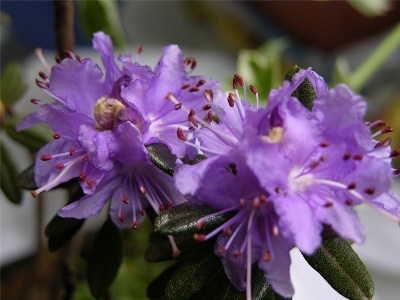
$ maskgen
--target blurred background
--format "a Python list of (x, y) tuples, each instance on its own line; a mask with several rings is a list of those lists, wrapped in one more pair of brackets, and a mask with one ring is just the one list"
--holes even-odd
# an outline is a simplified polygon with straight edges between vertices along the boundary
[[(365, 97), (369, 104), (368, 118), (372, 120), (379, 118), (388, 121), (397, 131), (392, 136), (395, 149), (400, 147), (400, 47), (385, 52), (385, 60), (363, 70), (367, 78), (362, 78), (357, 71), (399, 23), (400, 2), (379, 0), (349, 1), (101, 1), (75, 1), (75, 52), (82, 57), (98, 57), (91, 49), (91, 33), (100, 29), (111, 35), (117, 47), (116, 53), (135, 53), (140, 44), (145, 47), (139, 62), (155, 67), (163, 45), (175, 43), (180, 46), (185, 56), (196, 57), (198, 62), (195, 73), (215, 78), (229, 87), (233, 73), (237, 72), (259, 89), (262, 99), (266, 99), (270, 89), (280, 85), (287, 70), (295, 64), (304, 67), (311, 66), (331, 84), (346, 82)], [(65, 202), (66, 192), (61, 189), (47, 193), (39, 200), (32, 198), (28, 192), (9, 191), (2, 193), (0, 201), (0, 231), (1, 295), (6, 299), (68, 299), (68, 291), (73, 299), (91, 299), (85, 279), (85, 245), (90, 243), (92, 233), (104, 219), (104, 215), (87, 221), (68, 246), (55, 252), (48, 252), (43, 229)], [(2, 184), (8, 175), (20, 172), (32, 164), (32, 154), (36, 148), (27, 149), (25, 142), (16, 136), (13, 127), (17, 120), (36, 108), (30, 102), (31, 98), (47, 99), (33, 82), (43, 67), (33, 53), (35, 48), (42, 47), (46, 58), (52, 65), (57, 50), (54, 29), (54, 9), (52, 1), (1, 1), (0, 25), (1, 50), (0, 63), (2, 77), (1, 138), (8, 155), (2, 154)], [(363, 246), (355, 248), (367, 266), (375, 282), (377, 299), (397, 299), (400, 294), (400, 234), (398, 225), (366, 207), (361, 207), (360, 216), (367, 229), (367, 241)], [(109, 299), (146, 299), (146, 286), (167, 264), (148, 264), (142, 256), (148, 244), (147, 237), (152, 225), (145, 223), (140, 231), (124, 232), (125, 246), (124, 263), (111, 289)], [(299, 253), (294, 250), (292, 272), (296, 293), (293, 299), (343, 299), (315, 272), (306, 263)], [(51, 138), (51, 132), (41, 128), (25, 138), (39, 143)], [(15, 87), (11, 96), (6, 93), (3, 82), (10, 79)], [(394, 188), (400, 194), (400, 183), (397, 179)], [(14, 202), (8, 201), (9, 193), (16, 195)], [(11, 166), (7, 156), (16, 164)]]

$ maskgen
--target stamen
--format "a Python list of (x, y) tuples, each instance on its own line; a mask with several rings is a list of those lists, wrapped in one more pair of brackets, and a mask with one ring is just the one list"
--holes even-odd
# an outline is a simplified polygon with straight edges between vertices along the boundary
[(73, 52), (72, 52), (69, 50), (64, 50), (64, 53), (67, 58), (74, 60), (75, 58)]
[(90, 180), (88, 180), (87, 183), (88, 186), (91, 187), (96, 184), (97, 181), (94, 179)]
[(350, 183), (347, 187), (347, 189), (352, 190), (350, 189), (355, 189), (356, 187), (357, 186), (355, 182)]
[(351, 154), (350, 151), (348, 151), (344, 154), (343, 159), (346, 160), (347, 160), (351, 158)]
[(53, 136), (54, 139), (58, 139), (61, 138), (61, 134), (57, 133), (56, 132)]
[(47, 154), (43, 155), (41, 155), (40, 158), (42, 161), (47, 161), (52, 159), (52, 156)]
[(271, 229), (271, 232), (274, 237), (278, 237), (279, 235), (279, 228), (275, 225), (273, 225)]
[(244, 85), (244, 80), (241, 75), (237, 74), (235, 74), (234, 77), (235, 81), (240, 85), (243, 87)]
[(49, 88), (49, 84), (46, 82), (41, 81), (37, 79), (35, 81), (38, 87), (45, 89), (48, 89)]
[(174, 203), (170, 200), (167, 200), (167, 204), (168, 208), (170, 208), (174, 207)]
[(87, 179), (88, 177), (88, 175), (84, 172), (82, 172), (79, 176), (79, 181), (83, 181)]
[(125, 211), (121, 210), (119, 216), (121, 222), (124, 222), (124, 212)]
[(368, 188), (364, 190), (364, 194), (365, 193), (369, 195), (373, 195), (375, 192), (375, 188)]
[(41, 104), (42, 101), (38, 99), (32, 99), (29, 101), (33, 104), (34, 104), (38, 105)]
[(142, 45), (140, 45), (137, 50), (137, 55), (139, 55), (143, 52), (144, 48), (144, 46)]
[(174, 239), (172, 235), (168, 235), (168, 238), (170, 242), (172, 249), (173, 253), (172, 257), (174, 258), (178, 258), (180, 256), (181, 252), (178, 248)]
[(354, 155), (353, 158), (354, 160), (358, 160), (359, 161), (363, 159), (363, 155), (357, 154), (359, 155)]
[(177, 132), (177, 136), (180, 140), (185, 141), (187, 141), (187, 137), (185, 136), (181, 127), (178, 127)]
[(182, 106), (182, 103), (177, 103), (179, 104), (175, 104), (174, 107), (175, 110), (179, 110)]
[(380, 120), (378, 120), (371, 123), (372, 122), (366, 122), (366, 125), (370, 128), (374, 128), (384, 126), (388, 126), (388, 123), (386, 121)]
[(46, 69), (47, 71), (51, 72), (51, 69), (49, 65), (45, 59), (43, 55), (42, 49), (40, 48), (36, 48), (35, 50), (35, 54), (38, 58), (42, 64)]
[(55, 169), (60, 170), (64, 168), (66, 166), (62, 163), (58, 164), (55, 166)]
[(195, 112), (192, 108), (189, 113), (188, 118), (189, 123), (193, 124), (194, 127), (197, 127), (197, 123), (194, 118), (195, 114)]
[(396, 169), (393, 169), (393, 175), (396, 176), (400, 175), (400, 168)]
[(47, 80), (48, 78), (48, 76), (43, 72), (41, 71), (38, 73), (40, 77), (44, 80)]
[(139, 226), (139, 222), (138, 221), (134, 221), (136, 222), (133, 222), (133, 227), (132, 225), (133, 229), (137, 230)]
[(211, 111), (210, 110), (207, 114), (207, 120), (210, 124), (213, 120), (213, 115)]
[(213, 92), (210, 88), (209, 90), (204, 90), (204, 95), (207, 101), (212, 102), (213, 102)]
[(389, 156), (391, 158), (397, 157), (400, 156), (400, 149), (395, 149), (397, 150), (392, 151)]
[(58, 55), (56, 55), (55, 58), (55, 60), (58, 64), (62, 62), (62, 60), (60, 56)]
[(353, 200), (351, 199), (346, 199), (345, 202), (345, 204), (349, 206), (353, 205)]
[(126, 194), (122, 194), (122, 202), (125, 204), (129, 204), (129, 200)]
[(386, 138), (384, 141), (382, 141), (377, 143), (374, 147), (374, 149), (380, 148), (381, 147), (385, 147), (391, 144), (391, 140), (392, 141), (391, 137)]
[(372, 138), (375, 138), (377, 136), (392, 132), (394, 131), (394, 128), (390, 127), (386, 127), (378, 131), (371, 135)]
[(249, 87), (252, 93), (255, 94), (256, 98), (256, 108), (260, 107), (259, 106), (259, 96), (258, 91), (256, 87), (252, 85), (249, 86), (251, 87)]
[(181, 88), (182, 90), (186, 89), (191, 85), (189, 84), (183, 84)]
[(233, 94), (231, 93), (230, 92), (227, 99), (230, 107), (234, 107), (235, 99)]
[(329, 145), (329, 143), (325, 142), (324, 142), (319, 145), (323, 148), (327, 148)]
[(205, 80), (201, 79), (203, 80), (199, 80), (196, 85), (196, 87), (199, 87), (205, 84)]
[(83, 62), (81, 60), (81, 57), (77, 54), (75, 54), (76, 59), (79, 63)]
[(266, 262), (270, 262), (272, 259), (272, 255), (270, 251), (266, 251), (263, 256), (262, 259)]
[(143, 209), (141, 211), (141, 215), (145, 217), (146, 216), (148, 215), (147, 211)]
[(325, 208), (329, 208), (333, 206), (333, 202), (329, 201), (325, 203), (324, 206)]
[(189, 89), (189, 91), (190, 93), (199, 91), (200, 89), (197, 87), (193, 87)]
[(207, 104), (203, 106), (203, 110), (207, 111), (207, 110), (211, 109), (211, 105), (209, 104)]

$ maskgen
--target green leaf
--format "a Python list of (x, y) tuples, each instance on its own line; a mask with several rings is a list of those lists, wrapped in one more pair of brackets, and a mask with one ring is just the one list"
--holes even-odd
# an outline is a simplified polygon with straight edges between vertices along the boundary
[(45, 145), (48, 141), (45, 137), (36, 130), (32, 128), (17, 133), (15, 126), (19, 123), (19, 119), (13, 118), (15, 119), (9, 119), (6, 123), (4, 128), (9, 137), (18, 143), (24, 146), (33, 151), (37, 151)]
[(17, 170), (13, 160), (5, 144), (1, 143), (0, 144), (1, 168), (0, 166), (1, 177), (0, 178), (1, 188), (5, 195), (12, 203), (19, 204), (22, 200), (22, 194), (20, 188), (16, 185), (17, 179)]
[(146, 145), (146, 147), (149, 152), (151, 160), (157, 167), (163, 171), (171, 176), (173, 175), (175, 167), (176, 157), (177, 156), (173, 155), (167, 145), (160, 143), (152, 143), (154, 144), (150, 144)]
[(166, 235), (187, 235), (195, 233), (210, 231), (228, 220), (233, 214), (229, 213), (209, 218), (208, 217), (205, 223), (200, 229), (196, 226), (199, 219), (215, 212), (215, 211), (205, 206), (194, 206), (187, 202), (176, 206), (162, 212), (158, 215), (155, 221), (155, 230)]
[(325, 240), (320, 248), (311, 256), (303, 255), (309, 264), (338, 292), (345, 297), (352, 300), (372, 299), (374, 292), (374, 286), (367, 269), (347, 241), (339, 237), (338, 237)]
[(165, 270), (150, 283), (147, 289), (147, 296), (151, 299), (165, 299), (165, 290), (167, 285), (171, 278), (179, 267), (180, 265), (179, 263), (175, 263), (175, 264), (169, 267)]
[(124, 40), (123, 30), (120, 22), (117, 4), (116, 1), (110, 0), (80, 0), (82, 1), (77, 1), (79, 13), (80, 21), (83, 27), (84, 31), (88, 38), (92, 38), (93, 33), (98, 31), (102, 31), (109, 35), (113, 41), (114, 45), (118, 48), (122, 47)]
[[(84, 219), (64, 218), (57, 215), (48, 223), (45, 229), (45, 234), (48, 238), (48, 247), (50, 251), (56, 251), (67, 243), (75, 234), (82, 226), (85, 220)], [(79, 190), (73, 195), (71, 197), (69, 204), (79, 199), (84, 195), (81, 189), (77, 189)]]
[(35, 182), (34, 175), (34, 165), (32, 165), (26, 169), (19, 174), (17, 176), (16, 183), (20, 188), (30, 190), (34, 190), (38, 188)]
[[(291, 96), (296, 97), (302, 104), (304, 106), (309, 110), (311, 110), (314, 104), (313, 105), (314, 100), (318, 97), (312, 85), (311, 81), (307, 78), (298, 86), (298, 87), (292, 94)], [(297, 66), (295, 66), (290, 70), (289, 70), (285, 77), (285, 80), (292, 81), (293, 76), (301, 70), (301, 68)]]
[(11, 106), (16, 100), (20, 99), (25, 92), (27, 88), (27, 84), (25, 84), (22, 78), (22, 73), (21, 68), (19, 63), (15, 62), (8, 64), (3, 73), (0, 80), (0, 98), (3, 103), (7, 108)]
[(122, 261), (123, 250), (122, 239), (122, 233), (113, 223), (109, 217), (96, 236), (91, 253), (88, 259), (88, 282), (92, 295), (96, 298), (101, 298), (106, 296), (108, 289), (114, 280)]

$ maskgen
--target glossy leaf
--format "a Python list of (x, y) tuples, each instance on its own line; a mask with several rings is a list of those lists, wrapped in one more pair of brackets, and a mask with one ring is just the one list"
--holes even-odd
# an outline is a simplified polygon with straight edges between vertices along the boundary
[(147, 145), (146, 146), (147, 150), (149, 151), (150, 157), (153, 163), (160, 169), (166, 173), (172, 176), (174, 172), (175, 166), (176, 156), (172, 154), (170, 150), (167, 145), (160, 143), (155, 143)]
[(17, 180), (17, 170), (13, 160), (8, 149), (4, 143), (0, 143), (0, 152), (1, 164), (0, 168), (1, 174), (0, 182), (1, 184), (1, 188), (5, 195), (12, 203), (19, 204), (22, 200), (22, 193), (20, 189), (16, 184)]
[(19, 120), (15, 118), (7, 121), (4, 128), (8, 136), (18, 143), (24, 146), (33, 151), (37, 151), (45, 145), (49, 141), (41, 135), (38, 131), (32, 128), (19, 132), (16, 131), (15, 127), (19, 121)]
[(201, 232), (207, 232), (227, 221), (232, 215), (232, 213), (228, 213), (210, 218), (208, 218), (204, 225), (200, 229), (196, 226), (199, 219), (213, 213), (213, 210), (205, 206), (194, 206), (187, 202), (168, 209), (158, 215), (155, 221), (155, 230), (166, 235), (186, 235)]
[(311, 256), (307, 256), (303, 254), (308, 263), (338, 292), (347, 298), (353, 300), (372, 299), (374, 292), (374, 286), (367, 269), (366, 268), (363, 263), (347, 241), (339, 237), (331, 238), (325, 240), (320, 248)]
[(4, 105), (7, 107), (11, 106), (14, 102), (22, 97), (26, 90), (27, 86), (24, 82), (22, 76), (22, 72), (20, 64), (14, 62), (7, 65), (1, 77), (0, 82), (0, 98)]
[[(314, 104), (313, 105), (314, 100), (318, 97), (312, 85), (311, 81), (307, 78), (298, 86), (298, 87), (292, 94), (292, 96), (296, 97), (308, 110), (311, 110)], [(285, 77), (285, 80), (291, 81), (294, 75), (295, 74), (301, 70), (299, 66), (295, 66), (290, 70), (289, 70)]]
[(91, 293), (96, 298), (101, 298), (106, 296), (108, 289), (114, 280), (122, 261), (123, 252), (122, 237), (122, 233), (113, 223), (110, 218), (105, 223), (97, 234), (88, 260), (88, 282)]

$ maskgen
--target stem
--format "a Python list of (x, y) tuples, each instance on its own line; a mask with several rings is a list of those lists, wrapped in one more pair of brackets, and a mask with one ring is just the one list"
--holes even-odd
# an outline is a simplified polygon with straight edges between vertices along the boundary
[(389, 34), (378, 47), (358, 68), (350, 76), (348, 83), (354, 90), (359, 91), (380, 66), (395, 49), (400, 46), (400, 22)]
[(69, 50), (73, 51), (75, 39), (74, 38), (74, 6), (73, 0), (54, 0), (55, 18), (55, 30), (57, 41), (57, 45), (59, 56), (63, 59), (65, 56), (64, 50)]

